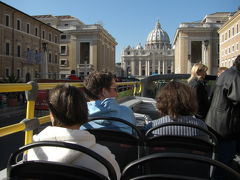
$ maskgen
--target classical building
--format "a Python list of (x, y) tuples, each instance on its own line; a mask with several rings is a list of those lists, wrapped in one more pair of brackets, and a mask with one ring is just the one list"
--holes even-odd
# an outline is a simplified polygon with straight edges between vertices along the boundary
[(220, 41), (220, 59), (219, 66), (231, 67), (233, 63), (233, 62), (238, 55), (240, 55), (240, 10), (239, 10), (218, 30)]
[(75, 70), (76, 74), (79, 76), (83, 76), (87, 75), (91, 71), (96, 70), (100, 71), (106, 69), (110, 71), (115, 71), (115, 47), (117, 43), (113, 37), (99, 24), (86, 25), (78, 19), (74, 17), (68, 15), (64, 16), (40, 15), (34, 17), (47, 24), (62, 31), (60, 42), (60, 70), (61, 78), (65, 78), (70, 74), (71, 70)]
[(61, 31), (58, 30), (8, 5), (0, 1), (0, 80), (12, 74), (19, 78), (22, 82), (26, 82), (32, 80), (36, 78), (56, 78), (56, 76), (59, 72), (59, 66), (58, 62), (59, 56), (59, 38)]
[(232, 13), (226, 12), (219, 12), (207, 15), (206, 15), (203, 20), (197, 22), (185, 23), (181, 23), (176, 32), (173, 43), (175, 52), (175, 73), (190, 73), (193, 63), (202, 63), (208, 66), (208, 74), (216, 74), (217, 69), (219, 65), (219, 42), (218, 29), (228, 20)]
[(130, 76), (141, 77), (148, 76), (154, 74), (165, 74), (174, 72), (174, 66), (173, 62), (174, 56), (174, 51), (172, 50), (168, 34), (162, 29), (160, 24), (158, 20), (154, 29), (148, 35), (146, 43), (144, 48), (140, 43), (134, 48), (129, 46), (123, 49), (121, 56), (122, 66), (124, 72), (124, 76)]

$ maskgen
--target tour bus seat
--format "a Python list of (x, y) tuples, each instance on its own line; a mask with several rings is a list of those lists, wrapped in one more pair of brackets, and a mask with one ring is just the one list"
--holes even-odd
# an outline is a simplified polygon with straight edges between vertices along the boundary
[[(207, 180), (210, 178), (200, 178), (194, 174), (190, 174), (190, 170), (188, 170), (189, 174), (184, 175), (175, 173), (174, 168), (175, 164), (180, 162), (178, 161), (188, 161), (193, 162), (199, 164), (199, 163), (206, 164), (209, 166), (212, 166), (216, 168), (220, 168), (224, 173), (231, 177), (231, 180), (239, 180), (240, 178), (240, 174), (224, 164), (218, 161), (204, 156), (191, 154), (181, 153), (167, 153), (163, 152), (165, 153), (157, 153), (146, 156), (132, 162), (126, 166), (122, 172), (121, 179), (122, 180), (126, 180), (131, 179), (138, 180), (142, 179), (146, 180), (150, 179), (173, 180)], [(166, 161), (170, 161), (172, 165), (164, 172), (159, 171), (157, 172), (153, 171), (144, 172), (140, 174), (134, 176), (133, 177), (131, 172), (134, 171), (135, 168), (139, 168), (139, 166), (147, 166), (151, 163), (155, 163), (153, 162), (158, 160), (159, 164), (164, 163), (165, 165)]]
[[(215, 135), (207, 130), (195, 125), (187, 123), (177, 122), (171, 122), (169, 123), (165, 123), (155, 127), (147, 131), (145, 135), (145, 154), (147, 155), (156, 153), (169, 152), (185, 153), (189, 154), (198, 155), (204, 156), (215, 160), (215, 151), (217, 143), (217, 139)], [(145, 171), (147, 171), (149, 167), (152, 171), (154, 170), (158, 172), (160, 170), (163, 172), (173, 168), (178, 173), (182, 174), (183, 176), (187, 174), (193, 175), (206, 178), (211, 176), (212, 172), (212, 168), (207, 164), (199, 164), (195, 162), (179, 160), (179, 163), (175, 163), (173, 162), (169, 164), (170, 160), (166, 160), (166, 163), (161, 163), (160, 165), (157, 161), (154, 163), (150, 163), (149, 166), (146, 166)], [(152, 131), (161, 128), (167, 127), (168, 126), (184, 126), (196, 129), (196, 130), (201, 132), (204, 136), (189, 136), (167, 135), (160, 135), (152, 136)], [(165, 160), (160, 161), (164, 162)]]
[[(20, 180), (27, 179), (32, 179), (43, 180), (54, 179), (77, 180), (109, 180), (109, 179), (113, 180), (117, 179), (115, 171), (111, 163), (95, 152), (85, 147), (81, 146), (77, 144), (63, 142), (51, 141), (39, 141), (41, 142), (36, 142), (24, 146), (19, 148), (15, 153), (12, 153), (9, 159), (7, 167), (7, 177), (9, 180), (22, 179)], [(91, 169), (85, 167), (73, 165), (66, 164), (57, 162), (44, 161), (42, 160), (18, 161), (18, 156), (22, 154), (25, 150), (42, 146), (50, 146), (66, 148), (78, 151), (86, 154), (95, 159), (105, 166), (108, 172), (109, 178)]]
[(127, 125), (132, 128), (134, 133), (132, 134), (118, 130), (104, 128), (94, 129), (87, 129), (91, 134), (95, 135), (96, 141), (100, 144), (108, 147), (113, 154), (115, 155), (116, 161), (117, 161), (119, 165), (121, 170), (129, 163), (132, 161), (137, 159), (143, 155), (142, 148), (143, 150), (143, 135), (141, 131), (134, 125), (124, 120), (118, 118), (110, 117), (91, 117), (89, 121), (100, 120), (115, 121), (123, 123)]

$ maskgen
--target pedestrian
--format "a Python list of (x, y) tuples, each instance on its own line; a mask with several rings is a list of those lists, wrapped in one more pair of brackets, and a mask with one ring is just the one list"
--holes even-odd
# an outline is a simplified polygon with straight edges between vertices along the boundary
[(71, 70), (71, 75), (68, 76), (68, 79), (71, 80), (78, 80), (80, 79), (76, 76), (75, 71), (76, 70)]

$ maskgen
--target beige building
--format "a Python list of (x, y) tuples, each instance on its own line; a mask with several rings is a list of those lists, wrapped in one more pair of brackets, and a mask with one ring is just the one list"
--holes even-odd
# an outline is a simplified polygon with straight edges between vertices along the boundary
[(0, 70), (0, 80), (12, 74), (20, 78), (21, 82), (26, 82), (30, 80), (34, 80), (36, 78), (56, 78), (56, 74), (60, 73), (59, 72), (59, 66), (58, 62), (59, 56), (59, 41), (60, 31), (18, 10), (0, 1)]
[(61, 78), (66, 78), (71, 72), (71, 70), (75, 70), (76, 74), (79, 76), (83, 76), (87, 75), (91, 71), (96, 70), (100, 71), (106, 69), (110, 71), (115, 71), (115, 47), (117, 43), (113, 37), (99, 24), (86, 25), (78, 19), (74, 17), (68, 15), (64, 16), (41, 15), (39, 16), (33, 16), (36, 18), (62, 31), (60, 42), (60, 70)]
[(204, 19), (200, 21), (196, 22), (186, 23), (181, 23), (176, 32), (173, 43), (175, 52), (175, 73), (190, 73), (192, 67), (194, 63), (202, 63), (208, 66), (208, 74), (216, 74), (219, 63), (219, 42), (218, 29), (228, 20), (232, 13), (226, 12), (219, 12), (207, 15), (206, 15)]
[(240, 55), (240, 10), (238, 10), (222, 27), (218, 30), (220, 41), (220, 59), (219, 66), (231, 67), (233, 63), (233, 62), (238, 55)]
[(155, 27), (148, 35), (145, 47), (142, 47), (141, 44), (137, 45), (135, 48), (130, 46), (123, 49), (121, 56), (121, 63), (124, 74), (125, 77), (129, 76), (133, 76), (141, 78), (147, 76), (154, 74), (166, 74), (174, 72), (174, 62), (173, 64), (174, 56), (174, 52), (171, 46), (168, 34), (162, 29), (159, 20)]

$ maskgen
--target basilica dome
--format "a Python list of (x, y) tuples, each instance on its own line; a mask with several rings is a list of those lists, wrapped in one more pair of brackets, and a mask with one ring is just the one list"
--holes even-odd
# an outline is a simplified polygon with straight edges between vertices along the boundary
[(146, 47), (148, 49), (167, 49), (171, 48), (169, 37), (167, 33), (162, 29), (159, 20), (156, 24), (155, 30), (154, 28), (149, 34), (147, 38)]

